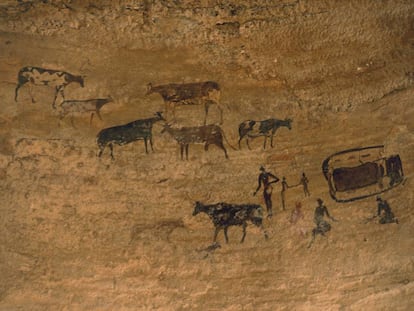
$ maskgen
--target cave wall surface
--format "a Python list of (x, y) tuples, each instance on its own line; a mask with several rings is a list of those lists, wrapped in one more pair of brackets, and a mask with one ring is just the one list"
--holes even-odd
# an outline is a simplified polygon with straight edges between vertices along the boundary
[[(412, 179), (414, 175), (414, 1), (337, 0), (246, 0), (236, 1), (202, 0), (59, 0), (25, 1), (3, 0), (0, 5), (0, 191), (3, 202), (0, 206), (0, 310), (410, 310), (414, 295), (414, 195)], [(188, 160), (181, 160), (179, 144), (162, 128), (168, 123), (172, 128), (203, 126), (205, 103), (212, 99), (212, 92), (195, 101), (196, 105), (176, 105), (175, 118), (159, 93), (147, 94), (148, 86), (207, 82), (215, 81), (220, 87), (218, 103), (210, 106), (207, 123), (221, 126), (229, 158), (215, 145), (190, 144)], [(196, 200), (205, 203), (260, 204), (263, 209), (263, 225), (269, 237), (266, 241), (261, 230), (249, 222), (244, 243), (240, 243), (242, 227), (230, 226), (227, 244), (222, 231), (213, 245), (214, 225), (206, 214), (192, 215)], [(342, 151), (370, 146), (382, 147), (332, 157), (327, 166), (329, 179), (335, 167), (355, 167), (370, 161), (387, 172), (386, 159), (398, 154), (402, 163), (401, 180), (388, 175), (378, 179), (375, 170), (372, 185), (335, 193), (323, 174), (322, 165), (329, 156)], [(161, 111), (166, 120), (152, 125), (153, 151), (148, 143), (148, 154), (142, 140), (115, 147), (112, 160), (108, 146), (98, 158), (97, 134), (103, 129), (150, 117)], [(264, 136), (250, 140), (250, 150), (244, 138), (239, 149), (239, 124), (247, 120), (259, 121), (269, 119), (292, 120), (290, 128), (282, 125), (274, 135), (274, 146), (263, 148)], [(268, 218), (261, 189), (254, 197), (261, 165), (281, 179), (273, 185), (273, 218)], [(70, 113), (62, 119), (63, 101), (108, 98), (112, 98), (91, 121), (91, 112)], [(314, 210), (320, 197), (336, 221), (327, 219), (333, 228), (323, 236), (317, 235), (311, 247)], [(388, 202), (399, 223), (380, 224), (377, 214), (376, 191)], [(58, 91), (54, 109), (55, 83), (61, 83), (63, 71), (84, 78), (84, 88), (74, 81), (64, 88), (64, 99)], [(30, 72), (20, 79), (41, 81), (45, 86), (22, 84), (15, 101), (19, 70), (28, 67)], [(289, 221), (296, 203), (301, 203), (304, 218), (293, 224)], [(299, 182), (303, 172), (308, 177), (310, 196), (306, 196)], [(350, 184), (370, 174), (351, 175)], [(282, 176), (290, 187), (282, 191)], [(50, 69), (42, 73), (32, 67)], [(281, 208), (283, 192), (286, 209)], [(351, 199), (344, 203), (337, 198)]]

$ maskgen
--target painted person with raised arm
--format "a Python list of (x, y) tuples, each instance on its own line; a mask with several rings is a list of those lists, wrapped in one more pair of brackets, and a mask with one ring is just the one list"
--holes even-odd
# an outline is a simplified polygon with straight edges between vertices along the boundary
[(273, 188), (271, 184), (279, 182), (279, 178), (273, 174), (269, 172), (268, 173), (262, 165), (260, 168), (261, 173), (259, 174), (258, 181), (258, 185), (254, 193), (253, 192), (254, 197), (263, 185), (263, 195), (265, 202), (267, 210), (268, 218), (271, 218), (273, 214), (272, 211), (272, 201), (271, 197)]

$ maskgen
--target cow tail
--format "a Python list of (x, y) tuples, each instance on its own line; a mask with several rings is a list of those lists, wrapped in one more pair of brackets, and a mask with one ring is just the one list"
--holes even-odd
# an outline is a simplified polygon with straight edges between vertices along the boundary
[(234, 150), (239, 150), (237, 149), (232, 145), (230, 144), (226, 136), (227, 135), (225, 135), (223, 130), (221, 130), (221, 132), (227, 144)]

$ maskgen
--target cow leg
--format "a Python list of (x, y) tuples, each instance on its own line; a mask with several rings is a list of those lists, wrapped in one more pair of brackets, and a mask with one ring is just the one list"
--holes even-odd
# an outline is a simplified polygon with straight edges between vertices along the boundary
[(60, 93), (62, 97), (62, 102), (65, 98), (64, 97), (64, 86), (60, 85), (62, 86), (57, 86), (55, 89), (55, 94), (54, 99), (52, 105), (53, 109), (56, 109), (56, 100), (59, 93)]
[(240, 151), (241, 149), (241, 141), (243, 137), (240, 136), (239, 139), (238, 143), (239, 149)]
[(104, 150), (105, 149), (105, 145), (101, 146), (103, 145), (99, 145), (99, 150), (98, 157), (101, 157)]
[(274, 147), (273, 143), (273, 139), (276, 132), (278, 128), (274, 128), (271, 133), (270, 138), (271, 136), (271, 147), (273, 148)]
[(57, 96), (59, 91), (57, 87), (55, 90), (55, 92), (54, 99), (52, 104), (52, 108), (55, 109), (56, 109), (56, 102)]
[(246, 137), (246, 143), (249, 150), (251, 150), (249, 143), (249, 137)]
[(147, 138), (146, 137), (144, 138), (145, 150), (146, 154), (148, 154), (147, 143)]
[(263, 225), (259, 225), (259, 227), (264, 234), (265, 239), (268, 240), (269, 237), (268, 236), (267, 232), (264, 228)]
[(56, 101), (58, 94), (60, 91), (61, 87), (57, 87), (55, 88), (55, 92), (54, 99), (52, 105), (53, 109), (56, 109)]
[(174, 103), (170, 103), (172, 112), (172, 118), (174, 122), (176, 120), (175, 109), (175, 104)]
[(189, 145), (188, 143), (185, 147), (186, 156), (186, 160), (188, 160)]
[(265, 135), (263, 148), (265, 151), (267, 139), (267, 135), (266, 137)]
[(32, 103), (36, 103), (36, 101), (33, 96), (32, 93), (32, 86), (33, 88), (32, 84), (29, 84), (29, 94), (31, 98)]
[(228, 226), (224, 227), (224, 234), (226, 242), (227, 244), (229, 241), (227, 231), (228, 231), (228, 227), (226, 227)]
[(246, 231), (247, 223), (245, 222), (244, 221), (242, 227), (243, 231), (243, 235), (240, 243), (243, 243), (246, 235)]
[(282, 207), (284, 211), (286, 210), (285, 207), (285, 191), (283, 190), (282, 189), (281, 194)]
[(100, 111), (98, 108), (96, 111), (96, 114), (101, 121), (103, 120), (101, 116)]
[(21, 83), (17, 84), (15, 91), (15, 100), (17, 103), (18, 91), (20, 88), (21, 87), (26, 83), (26, 82), (21, 84), (19, 84)]
[(94, 114), (92, 111), (90, 119), (90, 127), (92, 124), (92, 122)]
[(216, 226), (218, 227), (215, 227), (214, 237), (213, 239), (213, 243), (216, 243), (217, 237), (219, 232), (221, 228), (222, 227)]
[(180, 150), (181, 160), (183, 160), (184, 146), (185, 148), (184, 144), (180, 144)]
[(223, 142), (219, 143), (216, 145), (223, 150), (225, 154), (225, 158), (227, 159), (229, 158), (226, 150), (223, 144)]
[(149, 135), (149, 140), (152, 152), (154, 152), (153, 145), (152, 134), (150, 137)]
[(207, 118), (210, 104), (207, 100), (207, 102), (205, 102), (204, 106), (205, 110), (204, 123), (205, 126), (207, 122)]
[(111, 143), (109, 144), (110, 152), (110, 153), (112, 160), (114, 160), (113, 151), (113, 144)]

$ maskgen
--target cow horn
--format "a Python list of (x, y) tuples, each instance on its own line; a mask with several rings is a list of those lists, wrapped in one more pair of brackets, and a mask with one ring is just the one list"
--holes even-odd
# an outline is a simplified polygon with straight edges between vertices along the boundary
[[(200, 202), (200, 199), (198, 199), (198, 200), (194, 198), (189, 195), (189, 192), (185, 192), (184, 194), (190, 201), (197, 202), (197, 201)], [(203, 199), (204, 202), (208, 202), (210, 200), (211, 196), (211, 192), (209, 192), (206, 196), (202, 196), (206, 198)]]

